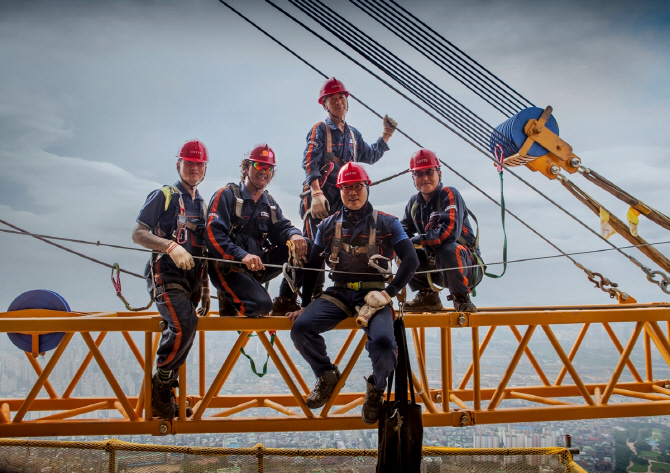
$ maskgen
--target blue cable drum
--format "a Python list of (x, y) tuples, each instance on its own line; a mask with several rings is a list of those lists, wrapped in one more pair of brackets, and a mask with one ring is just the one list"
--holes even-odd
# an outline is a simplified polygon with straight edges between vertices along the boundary
[[(501, 145), (503, 149), (503, 153), (505, 158), (517, 153), (528, 137), (524, 131), (524, 127), (530, 119), (539, 119), (544, 109), (537, 107), (531, 107), (521, 111), (496, 127), (497, 132), (492, 133), (490, 139), (490, 150), (494, 157), (496, 157), (495, 150), (497, 145)], [(537, 157), (547, 154), (549, 151), (537, 143), (534, 143), (530, 148), (527, 154), (528, 156)], [(544, 125), (555, 134), (559, 136), (559, 128), (556, 120), (552, 114)]]
[[(52, 291), (41, 289), (24, 292), (13, 300), (8, 309), (8, 312), (27, 309), (43, 309), (70, 312), (71, 310), (67, 302), (58, 294)], [(43, 353), (56, 348), (64, 336), (65, 332), (55, 332), (39, 335), (39, 353)], [(32, 335), (28, 334), (14, 333), (8, 333), (8, 336), (13, 344), (20, 349), (27, 352), (32, 352)]]

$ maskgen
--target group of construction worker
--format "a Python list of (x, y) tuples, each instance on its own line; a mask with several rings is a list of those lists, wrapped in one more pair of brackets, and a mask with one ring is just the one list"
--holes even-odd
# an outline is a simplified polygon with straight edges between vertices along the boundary
[[(286, 316), (292, 323), (291, 340), (315, 373), (316, 385), (305, 401), (311, 410), (324, 406), (341, 376), (337, 366), (332, 363), (322, 334), (335, 328), (342, 320), (352, 316), (367, 335), (366, 349), (372, 362), (372, 374), (367, 378), (362, 420), (373, 425), (379, 417), (387, 379), (396, 366), (397, 350), (393, 327), (395, 312), (391, 300), (407, 286), (418, 294), (404, 305), (404, 310), (417, 312), (442, 310), (441, 287), (447, 288), (457, 312), (477, 312), (468, 295), (483, 276), (484, 266), (464, 200), (456, 188), (443, 186), (440, 162), (434, 152), (421, 148), (410, 157), (410, 170), (417, 193), (410, 198), (402, 220), (375, 209), (369, 199), (371, 181), (362, 163), (374, 164), (389, 150), (388, 143), (398, 124), (386, 115), (383, 119), (383, 133), (373, 144), (367, 144), (358, 130), (346, 123), (349, 93), (342, 82), (332, 77), (323, 84), (318, 99), (328, 117), (312, 127), (307, 135), (302, 164), (306, 174), (299, 209), (304, 223), (302, 232), (291, 224), (267, 189), (276, 172), (277, 156), (268, 144), (257, 145), (241, 160), (241, 181), (218, 189), (207, 206), (196, 188), (205, 177), (209, 157), (205, 145), (196, 139), (186, 142), (179, 151), (176, 167), (179, 181), (151, 192), (139, 213), (132, 234), (134, 242), (153, 251), (145, 270), (148, 289), (165, 323), (157, 352), (156, 369), (152, 382), (153, 416), (171, 420), (178, 411), (175, 394), (178, 369), (185, 361), (196, 335), (198, 315), (207, 316), (210, 310), (210, 281), (218, 291), (219, 316)], [(282, 266), (295, 276), (282, 279), (278, 296), (272, 301), (264, 284), (282, 274)], [(326, 271), (333, 284), (324, 289)], [(394, 274), (390, 266), (395, 257), (398, 265)]]

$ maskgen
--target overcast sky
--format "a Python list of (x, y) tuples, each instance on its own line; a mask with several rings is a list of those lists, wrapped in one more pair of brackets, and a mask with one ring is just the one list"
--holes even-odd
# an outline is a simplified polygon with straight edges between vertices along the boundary
[[(36, 233), (132, 246), (130, 231), (148, 193), (176, 180), (175, 155), (182, 142), (196, 136), (208, 146), (211, 162), (200, 190), (207, 201), (218, 188), (238, 178), (238, 163), (255, 142), (267, 141), (278, 155), (278, 172), (269, 189), (289, 218), (299, 227), (298, 196), (304, 176), (300, 163), (307, 131), (325, 115), (316, 101), (322, 78), (214, 0), (185, 2), (0, 1), (0, 218)], [(670, 2), (553, 2), (404, 2), (407, 8), (539, 106), (552, 105), (563, 137), (587, 165), (665, 214), (670, 214), (667, 191), (670, 169), (667, 116), (670, 105)], [(489, 161), (436, 122), (262, 1), (231, 1), (234, 6), (328, 75), (334, 75), (377, 112), (395, 117), (402, 129), (497, 199), (499, 178)], [(75, 310), (124, 310), (109, 280), (109, 270), (27, 237), (0, 234), (0, 310), (26, 289), (46, 288), (60, 293)], [(477, 306), (607, 303), (611, 300), (589, 283), (584, 274), (566, 259), (511, 264), (502, 280), (487, 279), (478, 287)], [(606, 248), (605, 244), (510, 176), (505, 176), (507, 207), (567, 252)], [(495, 126), (507, 119), (408, 48), (347, 1), (327, 3), (403, 57)], [(620, 255), (611, 252), (575, 257), (585, 266), (610, 278), (640, 301), (669, 302), (670, 298), (645, 280), (643, 273)], [(445, 172), (442, 181), (459, 189), (480, 221), (483, 257), (488, 263), (501, 262), (502, 232), (498, 208), (450, 172)], [(414, 191), (408, 176), (372, 188), (370, 200), (378, 208), (399, 216)], [(555, 250), (508, 217), (509, 259), (557, 254)], [(597, 231), (600, 221), (557, 184), (524, 168), (517, 169), (525, 177)], [(398, 133), (390, 142), (391, 150), (369, 171), (373, 181), (404, 169), (416, 147)], [(148, 258), (137, 252), (65, 244), (81, 252), (139, 273)], [(381, 134), (381, 121), (353, 101), (347, 118), (370, 143)], [(576, 175), (572, 179), (625, 221), (627, 207)], [(143, 281), (124, 275), (123, 290), (132, 305), (144, 305), (148, 299)], [(653, 242), (670, 240), (668, 233), (641, 217), (640, 235)], [(319, 31), (319, 27), (282, 0), (277, 3)], [(659, 269), (636, 250), (625, 250), (653, 268)], [(616, 235), (610, 239), (616, 245), (628, 244)], [(492, 264), (488, 270), (499, 273), (502, 267)], [(657, 247), (668, 255), (670, 245)]]

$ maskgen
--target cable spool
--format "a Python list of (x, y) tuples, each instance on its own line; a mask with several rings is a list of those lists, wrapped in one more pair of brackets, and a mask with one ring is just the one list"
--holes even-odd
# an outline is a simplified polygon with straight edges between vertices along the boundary
[[(523, 110), (510, 118), (496, 127), (497, 132), (492, 133), (489, 140), (491, 153), (497, 158), (495, 150), (498, 145), (502, 146), (504, 157), (506, 158), (518, 153), (520, 149), (528, 137), (525, 132), (524, 128), (529, 120), (535, 119), (539, 119), (544, 110), (538, 107), (531, 107)], [(533, 157), (539, 157), (548, 153), (549, 151), (537, 143), (533, 143), (526, 155)], [(558, 123), (552, 114), (544, 125), (550, 130), (557, 135), (559, 135)]]
[[(52, 291), (41, 289), (24, 292), (13, 300), (8, 309), (8, 312), (29, 309), (43, 309), (70, 312), (71, 310), (67, 302), (58, 294)], [(38, 337), (38, 353), (44, 353), (57, 347), (65, 334), (64, 332), (54, 332), (50, 333), (37, 335), (17, 333), (8, 333), (8, 336), (13, 344), (18, 348), (29, 353), (33, 352), (32, 341), (34, 336)]]

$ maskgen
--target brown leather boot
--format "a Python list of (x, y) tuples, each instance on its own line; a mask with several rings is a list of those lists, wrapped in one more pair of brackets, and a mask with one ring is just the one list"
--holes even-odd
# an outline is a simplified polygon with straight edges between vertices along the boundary
[(405, 304), (404, 310), (409, 311), (415, 311), (419, 312), (424, 311), (434, 311), (441, 310), (443, 306), (438, 292), (432, 291), (430, 288), (425, 290), (420, 290), (416, 295), (413, 300)]
[(286, 313), (300, 310), (300, 306), (297, 302), (297, 294), (293, 294), (288, 296), (280, 296), (276, 297), (273, 301), (273, 306), (271, 314), (273, 316), (284, 316)]
[(448, 299), (453, 301), (454, 307), (456, 311), (461, 312), (477, 312), (475, 305), (471, 301), (468, 293), (456, 293), (449, 296)]

